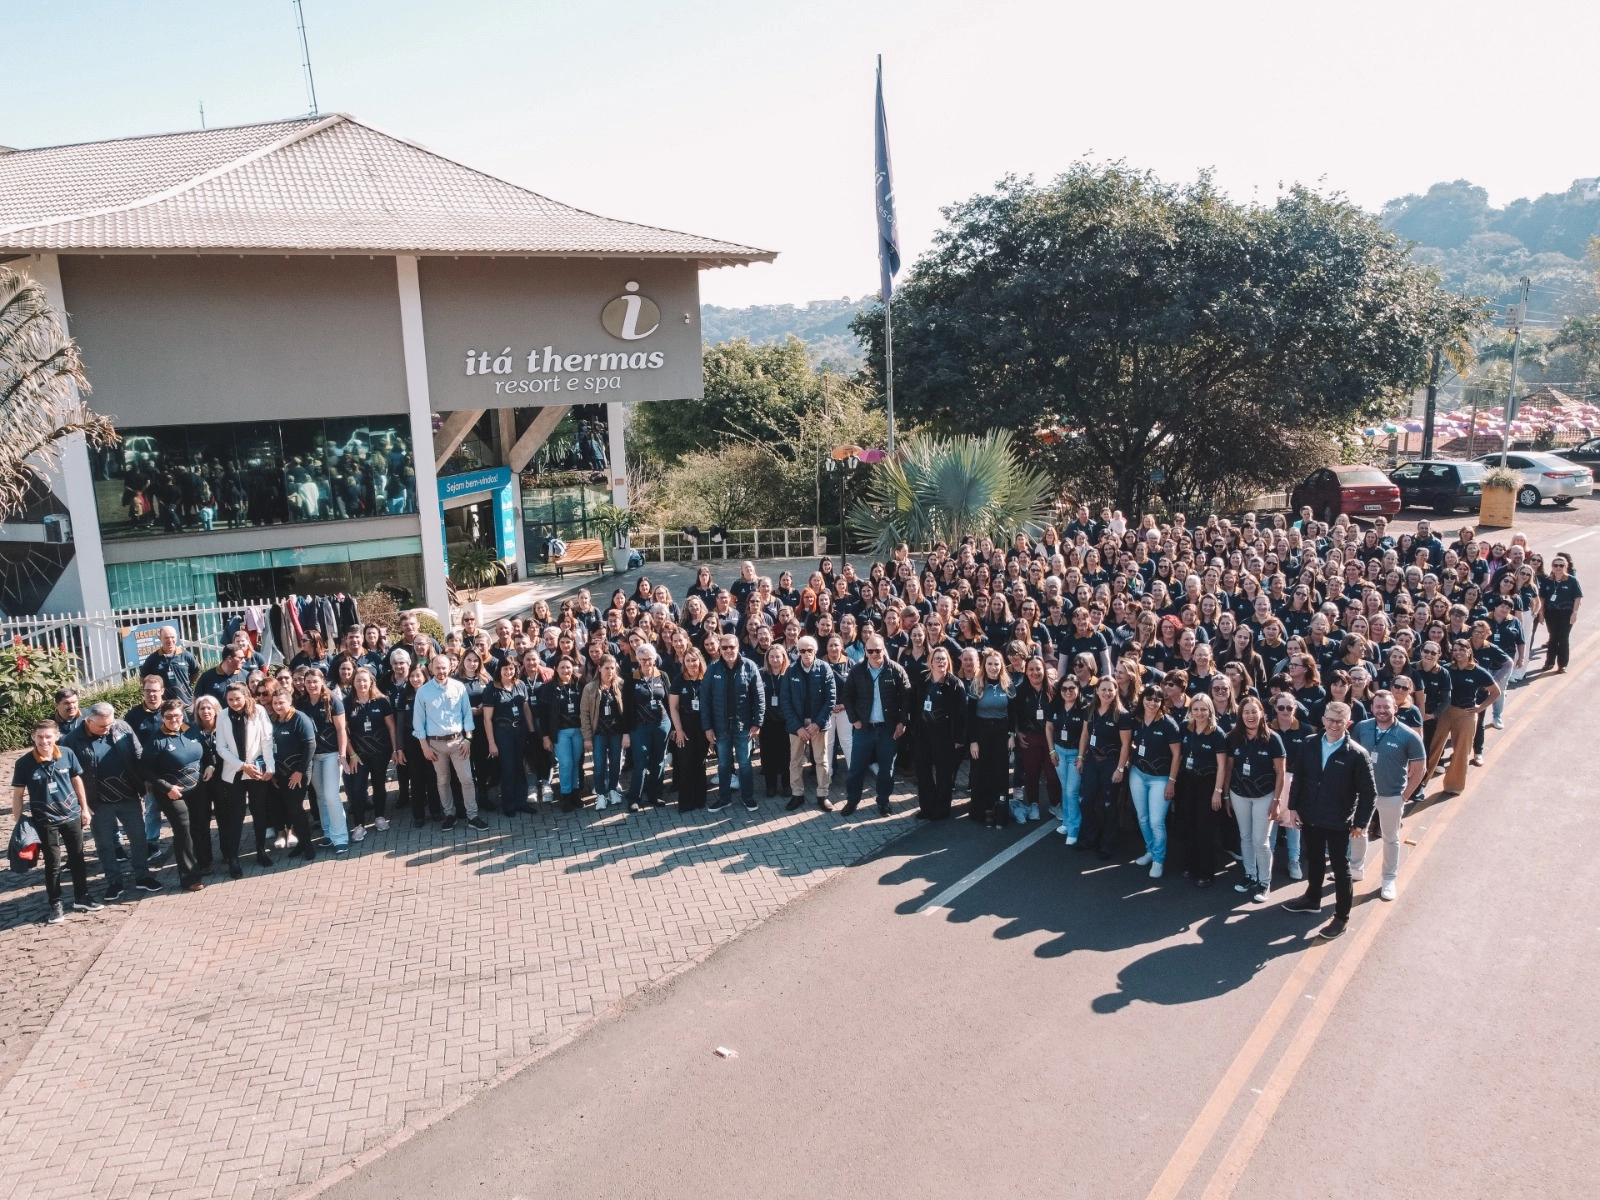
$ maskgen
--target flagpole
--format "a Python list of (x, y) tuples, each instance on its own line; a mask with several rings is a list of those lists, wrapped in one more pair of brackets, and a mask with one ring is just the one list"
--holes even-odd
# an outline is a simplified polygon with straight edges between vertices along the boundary
[(892, 299), (886, 294), (884, 300), (885, 322), (885, 379), (887, 426), (887, 452), (892, 460), (895, 450), (894, 387), (892, 337)]

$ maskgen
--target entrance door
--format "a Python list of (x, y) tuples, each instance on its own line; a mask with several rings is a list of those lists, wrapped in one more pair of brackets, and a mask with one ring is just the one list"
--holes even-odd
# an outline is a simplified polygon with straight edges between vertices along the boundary
[(495, 507), (493, 494), (467, 504), (446, 510), (444, 516), (447, 555), (454, 561), (458, 549), (471, 545), (481, 546), (497, 552), (495, 532)]

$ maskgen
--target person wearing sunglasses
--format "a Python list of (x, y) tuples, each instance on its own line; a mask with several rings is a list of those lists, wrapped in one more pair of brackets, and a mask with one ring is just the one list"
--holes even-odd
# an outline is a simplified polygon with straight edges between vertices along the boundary
[(847, 773), (845, 815), (853, 814), (859, 806), (868, 765), (877, 764), (877, 805), (881, 816), (891, 815), (894, 760), (899, 740), (904, 736), (910, 713), (911, 685), (905, 670), (887, 657), (885, 643), (880, 635), (872, 634), (865, 639), (862, 660), (853, 667), (845, 679), (842, 698), (852, 729), (852, 752)]
[(1564, 553), (1552, 557), (1549, 576), (1541, 589), (1541, 610), (1548, 633), (1542, 670), (1554, 670), (1555, 675), (1565, 673), (1569, 664), (1571, 630), (1577, 619), (1583, 596), (1581, 585), (1573, 573), (1571, 559)]

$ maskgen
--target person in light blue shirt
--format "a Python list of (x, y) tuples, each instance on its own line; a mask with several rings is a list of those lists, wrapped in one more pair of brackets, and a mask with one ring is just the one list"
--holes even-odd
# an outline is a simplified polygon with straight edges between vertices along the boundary
[(475, 787), (472, 779), (470, 739), (474, 724), (467, 688), (460, 680), (450, 678), (450, 659), (441, 653), (430, 662), (431, 679), (417, 691), (413, 713), (413, 732), (426, 759), (433, 763), (443, 816), (441, 829), (452, 830), (457, 822), (449, 775), (453, 768), (459, 782), (468, 825), (477, 830), (487, 830), (487, 823), (479, 817)]

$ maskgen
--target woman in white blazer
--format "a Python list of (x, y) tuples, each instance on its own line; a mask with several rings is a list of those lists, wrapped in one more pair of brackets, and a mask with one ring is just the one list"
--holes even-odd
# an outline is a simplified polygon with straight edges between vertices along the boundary
[(272, 728), (267, 714), (259, 708), (244, 682), (233, 682), (225, 690), (226, 709), (216, 724), (216, 747), (221, 762), (224, 785), (219, 800), (219, 834), (224, 861), (231, 877), (238, 880), (242, 874), (238, 856), (245, 809), (248, 804), (255, 836), (257, 864), (265, 867), (273, 864), (266, 847), (274, 831), (268, 827), (269, 815), (276, 793), (273, 787), (274, 763)]

